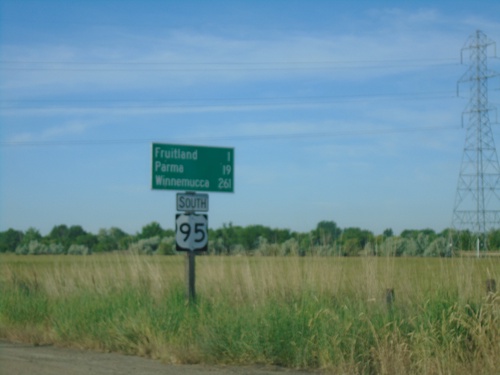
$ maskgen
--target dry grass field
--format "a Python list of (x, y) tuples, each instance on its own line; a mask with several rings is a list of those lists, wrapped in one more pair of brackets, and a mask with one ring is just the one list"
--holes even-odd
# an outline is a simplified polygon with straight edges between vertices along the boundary
[(196, 258), (196, 303), (186, 304), (185, 265), (183, 256), (140, 256), (121, 254), (87, 256), (0, 256), (0, 338), (38, 344), (49, 343), (156, 358), (169, 363), (268, 364), (307, 369), (320, 369), (326, 372), (354, 374), (496, 374), (500, 366), (500, 298), (499, 292), (487, 292), (486, 280), (500, 282), (500, 258), (413, 258), (371, 257), (348, 258), (326, 257), (232, 257), (200, 256)]

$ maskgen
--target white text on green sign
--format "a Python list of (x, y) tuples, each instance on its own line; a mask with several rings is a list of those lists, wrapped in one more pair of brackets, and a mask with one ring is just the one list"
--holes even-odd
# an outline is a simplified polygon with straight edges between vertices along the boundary
[(153, 143), (152, 148), (152, 188), (164, 190), (205, 191), (220, 192), (234, 192), (234, 148), (229, 148), (164, 144)]

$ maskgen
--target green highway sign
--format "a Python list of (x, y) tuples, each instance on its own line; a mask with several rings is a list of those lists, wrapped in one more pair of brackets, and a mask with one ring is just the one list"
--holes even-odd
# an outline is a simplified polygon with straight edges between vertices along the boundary
[(152, 143), (152, 189), (157, 190), (173, 190), (196, 191), (225, 192), (234, 192), (234, 148), (229, 148), (197, 146)]

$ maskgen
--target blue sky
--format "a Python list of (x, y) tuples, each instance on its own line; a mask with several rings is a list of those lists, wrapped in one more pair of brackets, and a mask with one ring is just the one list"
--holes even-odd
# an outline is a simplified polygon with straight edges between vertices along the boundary
[[(235, 225), (257, 224), (306, 232), (323, 220), (334, 220), (341, 228), (358, 227), (380, 234), (386, 227), (395, 230), (432, 228), (438, 232), (450, 226), (456, 187), (465, 135), (460, 119), (468, 98), (456, 95), (457, 82), (468, 67), (460, 64), (460, 52), (469, 36), (478, 29), (500, 44), (500, 1), (256, 1), (1, 1), (0, 9), (0, 230), (36, 228), (45, 234), (56, 224), (79, 225), (94, 233), (101, 228), (118, 227), (133, 234), (152, 221), (173, 229), (175, 220), (175, 192), (150, 190), (151, 142), (235, 148), (235, 193), (210, 193), (209, 226), (215, 229), (230, 221)], [(491, 81), (490, 104), (500, 103), (499, 81)], [(499, 60), (490, 59), (490, 68), (500, 70)]]

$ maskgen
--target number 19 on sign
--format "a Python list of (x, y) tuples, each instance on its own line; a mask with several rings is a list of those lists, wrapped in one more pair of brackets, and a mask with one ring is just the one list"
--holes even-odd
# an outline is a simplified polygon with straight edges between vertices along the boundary
[(187, 214), (176, 214), (176, 247), (177, 251), (207, 251), (208, 243), (208, 219), (207, 215)]

